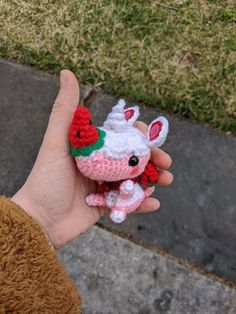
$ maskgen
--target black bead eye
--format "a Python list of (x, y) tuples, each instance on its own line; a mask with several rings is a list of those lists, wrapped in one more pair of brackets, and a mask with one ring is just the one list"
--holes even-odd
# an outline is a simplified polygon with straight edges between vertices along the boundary
[(129, 165), (133, 167), (137, 165), (138, 165), (139, 161), (138, 157), (134, 155), (130, 157), (129, 161)]
[(77, 132), (77, 136), (79, 139), (80, 135), (80, 131)]

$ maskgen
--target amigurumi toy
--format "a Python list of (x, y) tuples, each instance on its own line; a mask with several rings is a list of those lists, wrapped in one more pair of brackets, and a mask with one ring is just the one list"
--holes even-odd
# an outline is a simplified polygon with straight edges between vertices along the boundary
[(158, 178), (158, 171), (150, 159), (151, 151), (152, 147), (159, 147), (165, 142), (168, 132), (168, 122), (166, 118), (160, 117), (152, 121), (148, 128), (146, 136), (133, 125), (139, 116), (139, 109), (137, 106), (125, 109), (125, 104), (124, 100), (120, 100), (112, 109), (102, 127), (93, 127), (91, 120), (91, 115), (88, 109), (83, 106), (79, 106), (74, 114), (70, 129), (70, 135), (71, 153), (75, 158), (77, 166), (82, 174), (98, 183), (98, 192), (90, 194), (86, 197), (86, 203), (90, 206), (107, 206), (110, 210), (110, 217), (113, 222), (120, 223), (126, 219), (127, 213), (135, 211), (145, 198), (151, 195), (154, 190), (154, 186)]

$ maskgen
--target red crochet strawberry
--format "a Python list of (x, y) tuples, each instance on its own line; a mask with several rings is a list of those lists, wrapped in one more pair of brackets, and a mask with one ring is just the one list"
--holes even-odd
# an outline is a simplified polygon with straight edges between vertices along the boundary
[(71, 145), (71, 149), (73, 156), (83, 155), (84, 156), (90, 155), (92, 151), (99, 148), (104, 144), (103, 139), (105, 135), (103, 131), (96, 128), (92, 125), (91, 119), (91, 115), (88, 109), (83, 106), (79, 106), (76, 110), (74, 114), (70, 129), (70, 133), (69, 137)]
[(157, 183), (157, 180), (159, 176), (159, 173), (154, 163), (153, 162), (149, 161), (145, 168), (144, 172), (141, 174), (140, 179), (140, 183), (143, 185), (147, 186), (151, 186)]
[(91, 124), (91, 115), (89, 111), (86, 107), (80, 106), (79, 106), (76, 111), (73, 118), (70, 130), (70, 141), (73, 147), (78, 149), (86, 146), (94, 144), (98, 139), (99, 137), (99, 133), (97, 129), (92, 125)]

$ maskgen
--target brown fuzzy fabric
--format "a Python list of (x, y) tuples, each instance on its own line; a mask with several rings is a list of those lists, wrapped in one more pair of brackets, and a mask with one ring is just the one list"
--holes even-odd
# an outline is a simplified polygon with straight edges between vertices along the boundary
[(81, 300), (74, 286), (59, 261), (54, 250), (38, 224), (16, 204), (4, 197), (0, 197), (0, 313), (63, 313), (80, 313), (80, 306)]

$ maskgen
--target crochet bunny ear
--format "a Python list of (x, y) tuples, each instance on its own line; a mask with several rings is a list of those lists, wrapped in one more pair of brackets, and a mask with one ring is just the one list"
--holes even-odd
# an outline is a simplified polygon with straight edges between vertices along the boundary
[(128, 108), (124, 110), (125, 119), (126, 119), (129, 125), (133, 125), (135, 121), (136, 121), (139, 116), (139, 107), (137, 106), (133, 106), (135, 107)]
[(153, 147), (159, 147), (164, 144), (165, 141), (168, 133), (169, 128), (169, 124), (167, 119), (166, 118), (161, 116), (154, 120), (153, 120), (149, 126), (147, 136), (148, 146), (152, 148)]

